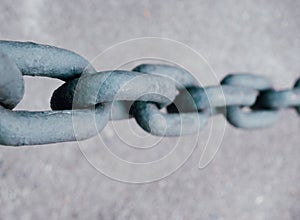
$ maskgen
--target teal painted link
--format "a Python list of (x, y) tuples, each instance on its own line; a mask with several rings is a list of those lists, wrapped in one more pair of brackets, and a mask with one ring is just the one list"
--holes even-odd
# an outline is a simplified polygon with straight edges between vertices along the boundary
[[(143, 129), (155, 135), (162, 136), (176, 136), (194, 133), (203, 128), (209, 116), (220, 112), (219, 109), (226, 109), (226, 118), (233, 125), (240, 128), (258, 128), (270, 126), (278, 119), (278, 109), (290, 107), (295, 107), (300, 115), (300, 78), (295, 84), (293, 89), (278, 91), (273, 90), (271, 82), (264, 77), (251, 74), (230, 74), (223, 79), (220, 85), (203, 88), (199, 87), (194, 77), (187, 71), (180, 67), (162, 64), (143, 64), (138, 66), (132, 71), (117, 70), (97, 73), (95, 69), (81, 56), (71, 51), (51, 46), (25, 42), (0, 41), (0, 144), (13, 146), (43, 144), (87, 139), (95, 135), (104, 128), (109, 119), (120, 119), (125, 118), (124, 113), (133, 102), (130, 112)], [(22, 75), (38, 76), (56, 78), (67, 82), (55, 91), (51, 99), (51, 106), (55, 111), (34, 112), (24, 111), (11, 111), (22, 99), (24, 92), (24, 84)], [(167, 107), (169, 113), (163, 113), (159, 110), (163, 107)], [(81, 125), (74, 131), (73, 126), (74, 122)], [(117, 111), (116, 116), (109, 115), (112, 110)], [(111, 104), (116, 101), (115, 109), (111, 109)], [(180, 94), (176, 97), (176, 90), (180, 90)], [(243, 107), (248, 107), (249, 111), (244, 111)]]
[(210, 114), (207, 111), (200, 114), (195, 112), (193, 113), (166, 114), (159, 111), (159, 109), (156, 104), (149, 102), (145, 102), (137, 101), (132, 104), (130, 113), (134, 116), (138, 124), (146, 131), (154, 135), (159, 136), (168, 136), (170, 137), (175, 136), (186, 135), (196, 133), (200, 131), (205, 125)]
[(300, 88), (298, 87), (294, 87), (296, 88), (278, 91), (274, 90), (269, 90), (264, 92), (258, 97), (257, 106), (265, 108), (274, 109), (293, 107), (295, 107), (300, 106)]
[[(100, 105), (95, 108), (81, 110), (51, 111), (34, 112), (26, 111), (13, 111), (6, 109), (0, 105), (0, 145), (18, 146), (25, 145), (40, 145), (61, 142), (76, 141), (90, 138), (98, 134), (106, 125), (109, 119), (110, 105), (106, 104), (107, 105)], [(74, 121), (79, 124), (79, 122), (81, 126), (77, 128), (75, 133), (73, 126)]]
[[(48, 46), (29, 43), (10, 42), (6, 41), (0, 41), (0, 101), (0, 145), (20, 146), (21, 145), (37, 145), (61, 142), (81, 140), (89, 138), (95, 135), (104, 128), (109, 119), (110, 104), (103, 104), (89, 109), (69, 111), (42, 111), (38, 112), (20, 111), (11, 111), (22, 99), (24, 92), (24, 84), (22, 75), (43, 76), (67, 80), (79, 76), (89, 63), (85, 59), (74, 53), (66, 50)], [(73, 120), (82, 125), (76, 132), (73, 129)], [(90, 122), (95, 119), (96, 126)], [(18, 64), (13, 63), (14, 59)], [(89, 70), (93, 71), (92, 66)]]
[(95, 72), (95, 70), (89, 62), (81, 56), (69, 50), (47, 45), (33, 43), (31, 42), (25, 42), (5, 41), (1, 40), (0, 43), (0, 51), (1, 51), (14, 61), (22, 73), (23, 75), (38, 76), (55, 78), (60, 79), (65, 81), (79, 77), (83, 72)]
[(298, 79), (295, 83), (293, 89), (287, 89), (278, 91), (274, 90), (268, 90), (262, 93), (258, 98), (256, 106), (260, 108), (277, 109), (295, 107), (296, 111), (300, 114), (300, 79)]
[(175, 101), (179, 105), (186, 105), (187, 100), (189, 95), (193, 100), (189, 102), (195, 103), (197, 110), (203, 110), (209, 108), (214, 108), (227, 106), (236, 105), (250, 106), (254, 104), (256, 100), (256, 97), (258, 93), (257, 91), (251, 88), (244, 87), (232, 85), (224, 85), (220, 86), (209, 86), (204, 88), (200, 87), (188, 87), (185, 92), (184, 89), (177, 97)]
[[(277, 121), (279, 116), (277, 111), (273, 110), (267, 110), (261, 109), (257, 110), (245, 111), (240, 107), (244, 107), (246, 105), (226, 105), (226, 117), (229, 123), (236, 127), (240, 128), (249, 129), (269, 127)], [(242, 86), (246, 88), (251, 88), (255, 89), (259, 91), (263, 91), (271, 88), (271, 82), (266, 78), (262, 76), (258, 76), (253, 74), (230, 74), (224, 78), (221, 82), (222, 85), (235, 85)]]
[[(133, 104), (131, 108), (130, 112), (135, 118), (138, 124), (146, 131), (154, 135), (161, 136), (175, 136), (186, 135), (198, 132), (203, 128), (206, 123), (209, 116), (209, 111), (197, 112), (197, 109), (195, 107), (193, 113), (184, 113), (180, 111), (173, 114), (169, 114), (163, 113), (159, 111), (159, 106), (152, 102), (146, 101), (138, 101)], [(197, 81), (195, 79), (190, 73), (183, 69), (178, 67), (168, 65), (158, 64), (142, 64), (132, 69), (135, 71), (141, 71), (146, 74), (157, 75), (175, 83), (177, 89), (181, 89), (190, 86), (195, 85)]]
[(165, 64), (142, 64), (137, 66), (131, 71), (135, 71), (148, 74), (163, 76), (175, 82), (178, 89), (180, 89), (192, 86), (196, 86), (198, 85), (197, 81), (193, 75), (191, 73), (184, 69), (178, 66), (174, 66)]
[(9, 109), (13, 109), (21, 100), (23, 98), (24, 92), (24, 81), (22, 75), (22, 74), (14, 62), (6, 55), (0, 51), (0, 104), (5, 107)]
[(68, 82), (64, 84), (55, 91), (51, 99), (51, 108), (54, 110), (59, 110), (83, 108), (93, 106), (98, 103), (120, 101), (133, 101), (137, 100), (144, 101), (151, 101), (159, 104), (165, 106), (171, 103), (175, 99), (176, 93), (175, 84), (166, 78), (160, 77), (156, 75), (149, 75), (131, 71), (119, 70), (109, 71), (88, 74), (84, 74), (79, 78)]

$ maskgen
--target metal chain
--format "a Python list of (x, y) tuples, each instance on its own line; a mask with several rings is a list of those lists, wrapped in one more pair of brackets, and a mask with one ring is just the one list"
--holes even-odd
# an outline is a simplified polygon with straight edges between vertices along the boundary
[[(134, 117), (138, 124), (146, 131), (159, 136), (176, 136), (192, 134), (203, 128), (210, 117), (220, 113), (224, 115), (230, 124), (238, 128), (251, 129), (269, 127), (279, 119), (279, 109), (294, 107), (300, 115), (300, 79), (295, 83), (294, 88), (280, 91), (274, 90), (271, 83), (267, 78), (249, 73), (228, 74), (217, 86), (201, 87), (190, 73), (182, 68), (163, 64), (143, 64), (136, 67), (131, 71), (119, 70), (97, 72), (90, 63), (79, 55), (71, 51), (51, 46), (25, 42), (0, 41), (0, 144), (13, 146), (45, 144), (81, 140), (87, 139), (94, 136), (104, 128), (109, 120), (119, 120)], [(51, 100), (51, 111), (13, 111), (14, 107), (20, 102), (24, 94), (24, 75), (56, 78), (66, 82), (53, 93)], [(79, 125), (74, 130), (74, 123)], [(166, 109), (165, 113), (161, 109)]]

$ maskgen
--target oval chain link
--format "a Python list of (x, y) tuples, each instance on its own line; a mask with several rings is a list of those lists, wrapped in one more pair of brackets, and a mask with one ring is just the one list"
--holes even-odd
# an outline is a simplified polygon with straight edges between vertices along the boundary
[[(236, 127), (241, 128), (248, 129), (268, 127), (275, 123), (278, 119), (278, 112), (275, 110), (263, 110), (265, 109), (254, 110), (250, 107), (253, 105), (227, 105), (226, 108), (226, 117), (229, 123)], [(267, 78), (248, 73), (242, 74), (230, 74), (224, 78), (221, 82), (222, 85), (237, 85), (242, 86), (246, 88), (252, 88), (260, 92), (259, 97), (261, 96), (261, 92), (268, 90), (272, 88), (271, 82)], [(248, 107), (248, 111), (244, 111), (243, 107)]]
[[(46, 144), (61, 142), (83, 140), (94, 136), (104, 128), (109, 120), (118, 120), (133, 117), (144, 130), (158, 136), (175, 136), (192, 134), (203, 128), (209, 117), (219, 113), (223, 113), (229, 123), (238, 128), (250, 129), (268, 127), (277, 121), (279, 117), (279, 109), (294, 107), (300, 115), (300, 79), (295, 83), (294, 88), (278, 91), (274, 90), (270, 81), (264, 77), (252, 74), (229, 74), (216, 86), (201, 87), (191, 73), (178, 66), (162, 64), (142, 64), (136, 67), (132, 71), (120, 70), (97, 72), (87, 60), (72, 51), (51, 46), (25, 42), (0, 41), (0, 144), (13, 146)], [(51, 107), (53, 111), (14, 111), (13, 109), (21, 100), (24, 94), (24, 75), (56, 78), (66, 82), (54, 92), (51, 99)], [(74, 120), (81, 125), (74, 133), (73, 126)]]

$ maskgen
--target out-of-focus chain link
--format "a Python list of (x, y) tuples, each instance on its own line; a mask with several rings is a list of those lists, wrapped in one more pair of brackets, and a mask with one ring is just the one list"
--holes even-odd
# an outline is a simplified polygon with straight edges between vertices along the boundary
[[(216, 86), (201, 87), (191, 73), (180, 67), (163, 64), (142, 64), (136, 67), (132, 71), (120, 70), (97, 72), (89, 62), (77, 54), (71, 51), (51, 46), (25, 42), (0, 41), (0, 144), (13, 146), (45, 144), (81, 140), (87, 139), (94, 136), (104, 128), (109, 120), (119, 120), (134, 117), (138, 124), (146, 131), (159, 136), (176, 136), (192, 134), (203, 128), (210, 117), (221, 113), (226, 117), (229, 123), (238, 128), (250, 129), (268, 127), (275, 123), (279, 117), (279, 109), (294, 107), (300, 114), (300, 79), (295, 83), (294, 88), (280, 91), (274, 90), (270, 81), (264, 77), (249, 73), (243, 73), (229, 74)], [(53, 93), (51, 100), (52, 111), (13, 111), (14, 107), (20, 102), (24, 94), (24, 75), (56, 78), (66, 82)], [(80, 125), (74, 130), (74, 122)]]

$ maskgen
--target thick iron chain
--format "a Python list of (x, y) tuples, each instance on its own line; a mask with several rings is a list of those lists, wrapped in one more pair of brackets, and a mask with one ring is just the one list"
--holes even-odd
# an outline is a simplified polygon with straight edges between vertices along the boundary
[[(119, 120), (134, 117), (139, 125), (146, 131), (159, 136), (175, 136), (191, 134), (197, 132), (204, 127), (209, 117), (221, 113), (226, 117), (229, 123), (238, 128), (250, 129), (268, 127), (279, 119), (279, 109), (293, 107), (300, 113), (300, 79), (295, 83), (294, 88), (280, 91), (274, 90), (271, 83), (267, 78), (249, 73), (228, 74), (218, 86), (201, 87), (190, 73), (180, 67), (161, 64), (143, 64), (136, 67), (131, 71), (119, 70), (97, 72), (88, 61), (77, 54), (68, 50), (46, 45), (24, 42), (0, 41), (0, 144), (13, 146), (45, 144), (81, 140), (93, 137), (105, 127), (109, 120)], [(24, 75), (56, 78), (66, 82), (54, 92), (51, 101), (52, 111), (41, 111), (37, 112), (25, 111), (13, 111), (14, 107), (20, 102), (24, 94)], [(80, 125), (74, 130), (74, 121)], [(163, 113), (162, 109), (168, 109)]]

